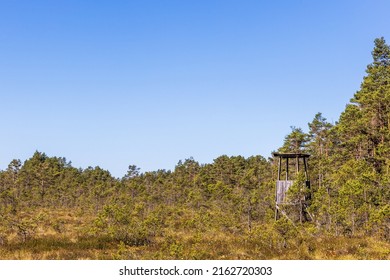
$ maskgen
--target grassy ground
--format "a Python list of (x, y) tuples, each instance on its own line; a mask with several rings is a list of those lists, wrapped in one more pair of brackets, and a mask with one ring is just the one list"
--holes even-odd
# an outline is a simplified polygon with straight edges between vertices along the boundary
[(0, 247), (0, 259), (12, 260), (29, 259), (57, 259), (61, 260), (72, 259), (139, 259), (217, 259), (221, 260), (240, 259), (308, 259), (327, 260), (350, 259), (383, 259), (390, 260), (390, 243), (371, 237), (317, 236), (301, 234), (282, 235), (270, 227), (260, 227), (248, 233), (232, 233), (221, 231), (215, 229), (207, 232), (191, 230), (185, 231), (166, 229), (160, 234), (152, 238), (148, 244), (137, 246), (131, 246), (108, 236), (91, 235), (87, 233), (88, 225), (92, 223), (93, 219), (82, 213), (73, 213), (60, 210), (56, 211), (42, 211), (39, 225), (34, 228), (34, 233), (25, 240), (15, 233), (9, 235)]
[(171, 236), (165, 239), (156, 240), (150, 244), (141, 246), (128, 246), (123, 243), (106, 238), (79, 238), (75, 240), (57, 236), (49, 236), (31, 239), (24, 242), (11, 242), (0, 247), (0, 258), (13, 260), (26, 259), (155, 259), (273, 259), (348, 259), (385, 259), (390, 260), (390, 244), (369, 238), (347, 238), (343, 237), (331, 238), (319, 238), (302, 241), (298, 244), (289, 245), (285, 249), (283, 246), (275, 247), (269, 244), (260, 243), (238, 237), (222, 235), (188, 236), (182, 236)]

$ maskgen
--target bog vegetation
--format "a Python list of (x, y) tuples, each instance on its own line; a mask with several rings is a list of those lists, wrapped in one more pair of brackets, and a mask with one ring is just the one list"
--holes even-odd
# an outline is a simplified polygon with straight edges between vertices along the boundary
[(377, 38), (372, 54), (373, 61), (368, 67), (360, 89), (353, 97), (337, 123), (331, 124), (319, 113), (315, 115), (306, 132), (300, 128), (292, 128), (278, 152), (304, 152), (310, 154), (311, 199), (307, 209), (311, 218), (310, 222), (298, 223), (284, 217), (274, 221), (275, 199), (276, 161), (262, 157), (220, 156), (210, 164), (201, 164), (191, 158), (179, 162), (173, 171), (162, 170), (140, 173), (139, 168), (131, 164), (124, 178), (114, 178), (109, 172), (98, 167), (78, 169), (63, 157), (50, 157), (38, 150), (27, 161), (12, 160), (6, 170), (0, 171), (0, 259), (390, 259), (390, 49), (383, 38)]

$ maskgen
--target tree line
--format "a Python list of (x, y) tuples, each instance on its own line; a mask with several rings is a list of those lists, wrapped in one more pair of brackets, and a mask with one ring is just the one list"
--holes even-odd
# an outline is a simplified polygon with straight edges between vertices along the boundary
[[(142, 173), (136, 165), (130, 165), (126, 174), (121, 178), (114, 178), (110, 172), (99, 167), (76, 168), (64, 157), (50, 157), (37, 150), (32, 157), (23, 162), (16, 159), (11, 161), (5, 170), (0, 171), (0, 245), (18, 239), (21, 243), (35, 237), (42, 228), (42, 208), (51, 211), (63, 210), (78, 213), (81, 223), (78, 235), (106, 237), (125, 246), (151, 246), (158, 243), (162, 247), (166, 246), (174, 258), (184, 249), (171, 237), (180, 232), (188, 232), (195, 241), (207, 232), (224, 233), (234, 236), (263, 236), (262, 243), (266, 242), (271, 250), (277, 246), (288, 246), (292, 225), (274, 220), (275, 200), (275, 186), (277, 163), (273, 158), (265, 158), (259, 155), (248, 157), (222, 155), (209, 164), (200, 164), (192, 158), (179, 161), (174, 170), (160, 170)], [(390, 235), (390, 48), (383, 38), (377, 38), (372, 53), (373, 61), (368, 66), (360, 88), (354, 95), (336, 123), (332, 124), (320, 113), (316, 114), (305, 131), (301, 128), (291, 127), (291, 132), (285, 137), (283, 145), (277, 152), (302, 152), (311, 154), (309, 162), (311, 185), (311, 201), (307, 207), (312, 219), (305, 227), (312, 236), (371, 236), (389, 242)], [(65, 226), (61, 220), (49, 225), (57, 232), (64, 231)]]

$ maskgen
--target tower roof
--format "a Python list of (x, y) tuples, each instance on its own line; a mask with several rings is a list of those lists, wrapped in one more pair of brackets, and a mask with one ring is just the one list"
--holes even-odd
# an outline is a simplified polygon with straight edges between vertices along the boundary
[(275, 152), (273, 153), (272, 153), (274, 157), (287, 158), (306, 158), (310, 157), (310, 154), (300, 153), (279, 153)]

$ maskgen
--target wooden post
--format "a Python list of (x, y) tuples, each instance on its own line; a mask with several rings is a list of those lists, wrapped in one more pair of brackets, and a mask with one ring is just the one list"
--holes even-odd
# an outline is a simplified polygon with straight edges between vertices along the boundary
[(309, 180), (308, 171), (306, 158), (303, 158), (304, 164), (305, 173), (306, 181), (308, 181)]
[(286, 158), (286, 176), (285, 180), (287, 181), (288, 179), (289, 165), (289, 160), (290, 159)]

